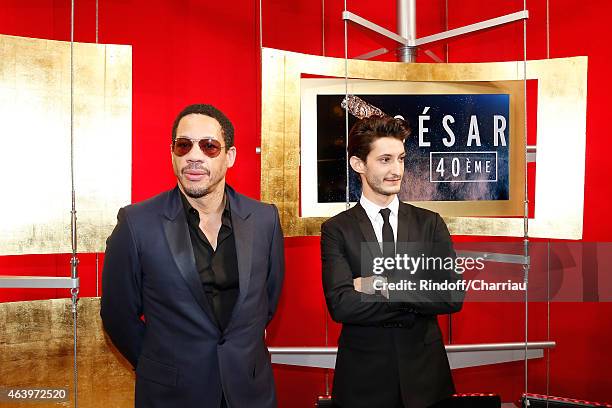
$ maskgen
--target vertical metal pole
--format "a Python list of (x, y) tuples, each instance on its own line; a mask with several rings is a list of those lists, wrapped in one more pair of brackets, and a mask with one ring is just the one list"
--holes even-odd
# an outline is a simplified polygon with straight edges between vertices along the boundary
[[(349, 170), (348, 143), (348, 138), (349, 132), (348, 128), (349, 122), (348, 117), (349, 113), (348, 108), (348, 102), (345, 106), (344, 116), (345, 114), (345, 156), (346, 161), (345, 174), (346, 178), (345, 191), (345, 201), (346, 209), (350, 209), (350, 186), (349, 179), (350, 175)], [(344, 80), (345, 84), (345, 100), (348, 100), (348, 24), (347, 20), (344, 20), (343, 29), (344, 27), (344, 60), (345, 76)], [(325, 369), (325, 393), (328, 397), (330, 394), (330, 369)], [(329, 320), (326, 314), (325, 319), (325, 345), (329, 345), (329, 333), (328, 328)], [(347, 0), (343, 0), (343, 4), (345, 13), (347, 10)]]
[[(348, 102), (345, 107), (345, 151), (346, 165), (345, 170), (346, 180), (345, 201), (346, 209), (350, 209), (350, 184), (349, 179), (350, 175), (349, 166), (348, 145), (349, 129), (349, 113)], [(348, 100), (348, 24), (347, 20), (344, 20), (344, 50), (345, 72), (345, 100)], [(344, 11), (347, 11), (347, 0), (344, 0)]]
[[(529, 316), (529, 295), (528, 297), (530, 262), (524, 265), (525, 301), (525, 338), (524, 361), (524, 393), (528, 393), (528, 352)], [(524, 116), (524, 137), (525, 147), (528, 143), (528, 112), (527, 105), (528, 101), (527, 88), (527, 20), (523, 18), (523, 68)], [(524, 255), (527, 260), (529, 253), (529, 216), (528, 207), (529, 203), (528, 194), (528, 171), (527, 148), (525, 152), (524, 179)], [(527, 0), (523, 0), (523, 10), (527, 10)]]
[[(552, 242), (548, 241), (547, 246), (547, 341), (550, 341), (550, 267), (551, 269), (550, 260), (550, 253), (551, 243)], [(546, 351), (546, 386), (547, 406), (548, 408), (548, 397), (550, 394), (550, 351), (548, 348)]]
[[(449, 15), (448, 0), (445, 0), (445, 31), (449, 31), (449, 24), (448, 26), (449, 19)], [(449, 61), (449, 46), (448, 42), (445, 42), (445, 62), (448, 63)]]
[(96, 297), (100, 296), (99, 291), (99, 253), (96, 253)]
[(96, 0), (96, 14), (95, 33), (95, 41), (97, 45), (99, 41), (99, 7), (98, 0)]
[(546, 58), (550, 60), (550, 17), (549, 0), (546, 0)]
[[(71, 183), (71, 238), (72, 254), (70, 262), (71, 266), (71, 278), (74, 280), (78, 279), (78, 264), (79, 262), (77, 254), (77, 218), (75, 192), (74, 150), (74, 22), (75, 0), (71, 0), (70, 53), (70, 161)], [(74, 407), (78, 408), (78, 377), (77, 354), (77, 322), (78, 316), (77, 307), (79, 287), (71, 288), (72, 313), (73, 317), (73, 365), (74, 383)]]
[(322, 0), (322, 25), (321, 23), (322, 29), (322, 56), (324, 56), (326, 55), (325, 46), (325, 0)]
[(262, 0), (259, 0), (259, 27), (260, 55), (263, 47), (263, 21), (262, 4)]
[[(448, 314), (448, 344), (453, 344), (453, 314)], [(445, 31), (448, 31), (448, 23), (449, 19), (448, 10), (448, 0), (445, 0)], [(449, 63), (449, 49), (448, 42), (445, 42), (445, 61), (443, 62)]]
[[(397, 31), (399, 35), (412, 41), (416, 40), (416, 0), (397, 0)], [(417, 47), (402, 45), (397, 50), (398, 60), (402, 62), (416, 62), (416, 57)]]

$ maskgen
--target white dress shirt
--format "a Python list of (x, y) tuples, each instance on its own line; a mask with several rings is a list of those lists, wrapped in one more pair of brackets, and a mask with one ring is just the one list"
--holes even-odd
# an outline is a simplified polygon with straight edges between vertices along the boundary
[(379, 211), (384, 208), (389, 208), (391, 212), (389, 219), (393, 232), (395, 242), (397, 243), (399, 199), (396, 194), (390, 204), (386, 207), (382, 207), (369, 200), (362, 194), (359, 202), (366, 212), (369, 218), (382, 251), (382, 241), (383, 243), (382, 230), (384, 221), (382, 216)]

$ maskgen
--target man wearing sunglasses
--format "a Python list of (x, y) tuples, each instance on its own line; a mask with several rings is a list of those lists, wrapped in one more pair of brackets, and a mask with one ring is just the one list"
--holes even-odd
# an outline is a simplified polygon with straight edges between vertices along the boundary
[(172, 132), (171, 155), (177, 186), (146, 201), (119, 210), (117, 225), (107, 242), (102, 281), (101, 315), (105, 329), (116, 347), (136, 369), (135, 407), (273, 407), (277, 406), (271, 365), (264, 339), (264, 332), (276, 309), (284, 275), (284, 252), (282, 232), (276, 207), (250, 199), (236, 192), (225, 181), (227, 169), (232, 167), (236, 158), (233, 125), (222, 112), (210, 105), (191, 105), (184, 109), (175, 120)]

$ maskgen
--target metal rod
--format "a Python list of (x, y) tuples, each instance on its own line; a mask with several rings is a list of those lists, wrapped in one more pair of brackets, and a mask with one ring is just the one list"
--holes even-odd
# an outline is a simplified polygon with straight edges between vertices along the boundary
[(261, 54), (261, 50), (263, 47), (263, 33), (262, 6), (262, 0), (259, 0), (259, 14), (258, 12), (259, 18), (259, 30), (260, 50), (260, 56)]
[(78, 406), (78, 375), (77, 352), (77, 348), (78, 344), (77, 339), (78, 316), (77, 305), (78, 298), (77, 297), (78, 293), (78, 289), (71, 289), (72, 299), (72, 303), (73, 325), (73, 362), (74, 384), (74, 407), (77, 408)]
[(345, 22), (350, 21), (372, 31), (377, 33), (405, 46), (416, 47), (427, 44), (478, 31), (502, 25), (520, 20), (524, 20), (529, 18), (529, 12), (525, 10), (491, 19), (428, 36), (422, 38), (414, 39), (404, 37), (353, 13), (345, 9), (342, 14), (342, 18)]
[(97, 297), (100, 296), (99, 293), (99, 253), (96, 253), (96, 295)]
[(528, 145), (527, 148), (527, 155), (526, 157), (527, 163), (531, 163), (536, 162), (537, 158), (537, 150), (536, 146), (532, 145)]
[[(77, 255), (77, 226), (76, 205), (74, 159), (74, 25), (74, 20), (75, 0), (71, 0), (70, 40), (70, 161), (71, 183), (71, 241), (72, 245), (71, 270), (71, 277), (78, 285), (78, 265), (79, 261)], [(78, 286), (70, 290), (72, 303), (73, 325), (73, 358), (74, 390), (74, 407), (78, 408), (78, 375), (77, 352), (77, 323), (78, 313), (77, 306), (79, 289)], [(96, 38), (97, 36), (97, 23), (96, 25)]]
[[(397, 0), (397, 30), (399, 35), (404, 38), (408, 39), (409, 43), (413, 45), (416, 38), (416, 0)], [(416, 47), (411, 45), (401, 45), (397, 50), (397, 55), (400, 62), (416, 62)]]
[[(542, 341), (538, 342), (516, 342), (494, 343), (463, 344), (445, 345), (446, 351), (455, 353), (464, 352), (487, 351), (521, 350), (526, 349), (551, 349), (556, 347), (556, 341)], [(270, 354), (284, 355), (317, 354), (330, 355), (337, 354), (338, 347), (268, 347)]]
[(438, 63), (441, 63), (446, 62), (439, 57), (432, 51), (428, 49), (424, 51), (424, 54), (428, 56), (434, 61)]
[[(324, 312), (325, 330), (325, 343), (326, 347), (328, 346), (329, 342), (329, 327), (328, 321), (327, 314), (328, 313)], [(329, 373), (329, 372), (328, 368), (325, 372), (325, 395), (330, 395)]]
[(416, 0), (397, 0), (397, 31), (399, 35), (410, 40), (416, 40)]
[(388, 52), (389, 50), (385, 48), (379, 48), (379, 49), (368, 52), (355, 57), (352, 59), (364, 60), (368, 60), (384, 54)]
[(546, 58), (549, 59), (550, 57), (550, 23), (549, 4), (549, 0), (546, 0)]
[(74, 279), (69, 277), (58, 277), (36, 276), (0, 276), (0, 288), (34, 288), (57, 289), (73, 289), (79, 287), (79, 278)]
[(96, 0), (96, 12), (95, 35), (95, 39), (96, 45), (99, 41), (99, 0)]
[[(451, 344), (453, 343), (453, 314), (449, 312), (448, 317), (448, 343)], [(445, 0), (445, 15), (444, 13), (445, 21), (445, 26), (444, 28), (447, 32), (449, 28), (448, 23), (449, 19), (448, 6), (448, 0)], [(448, 41), (445, 45), (445, 61), (443, 62), (449, 63), (449, 46)], [(429, 50), (426, 50), (425, 53), (427, 54)]]
[[(349, 179), (350, 175), (348, 151), (349, 123), (349, 117), (348, 104), (346, 104), (345, 109), (345, 149), (346, 167), (345, 171), (346, 181), (345, 190), (346, 209), (350, 208), (350, 186)], [(347, 19), (344, 19), (344, 40), (345, 78), (345, 99), (348, 98), (348, 23)], [(343, 17), (346, 13), (351, 14), (346, 10), (347, 6), (347, 0), (344, 0), (344, 6)]]
[[(449, 27), (448, 23), (449, 21), (449, 17), (448, 0), (445, 0), (445, 31), (448, 31)], [(447, 42), (445, 45), (445, 60), (448, 64), (449, 60), (449, 45)]]
[(527, 10), (509, 14), (469, 25), (446, 31), (432, 35), (416, 39), (412, 45), (419, 46), (430, 43), (443, 40), (481, 30), (490, 28), (509, 23), (520, 20), (523, 20), (529, 18), (529, 14)]
[[(547, 249), (547, 340), (550, 340), (550, 242), (548, 242)], [(547, 350), (546, 355), (546, 395), (550, 395), (549, 391), (550, 389), (550, 350)]]
[(490, 262), (508, 263), (515, 264), (521, 264), (519, 265), (529, 264), (530, 260), (528, 256), (514, 254), (498, 253), (475, 251), (467, 251), (457, 250), (457, 255), (468, 258), (483, 258), (483, 261)]
[[(348, 117), (349, 113), (348, 108), (348, 104), (346, 104), (344, 113), (345, 115), (345, 156), (346, 162), (345, 167), (346, 185), (345, 197), (347, 210), (350, 206), (349, 175), (348, 139), (348, 133), (349, 135), (348, 126), (349, 122)], [(344, 36), (344, 53), (345, 79), (344, 77), (345, 85), (345, 101), (348, 97), (348, 24), (347, 20), (343, 20)], [(325, 372), (324, 380), (325, 384), (325, 395), (330, 395), (330, 383), (329, 368)], [(325, 314), (325, 344), (328, 345), (328, 320)], [(343, 16), (347, 11), (347, 0), (344, 0)]]
[(410, 45), (414, 44), (409, 44), (409, 40), (395, 33), (365, 19), (355, 14), (350, 12), (345, 9), (342, 14), (343, 21), (351, 21), (356, 24), (360, 25), (366, 28), (379, 34), (389, 38), (401, 44)]
[(78, 267), (78, 260), (76, 255), (77, 251), (76, 210), (75, 187), (74, 172), (74, 0), (71, 1), (71, 23), (70, 46), (70, 161), (71, 183), (71, 246), (72, 250), (71, 267), (71, 275), (74, 280), (78, 275), (77, 265)]
[[(528, 291), (529, 271), (530, 265), (527, 263), (523, 265), (524, 271), (525, 295), (525, 337), (524, 360), (524, 392), (528, 393), (528, 350), (527, 346), (528, 338), (528, 334), (529, 302)], [(523, 80), (524, 102), (524, 141), (526, 147), (529, 139), (528, 138), (527, 79), (527, 20), (523, 18)], [(524, 181), (524, 255), (527, 259), (529, 257), (528, 210), (528, 162), (529, 152), (525, 148)], [(528, 13), (526, 0), (523, 0), (523, 9), (524, 13)]]
[(322, 46), (322, 56), (325, 56), (325, 0), (322, 0)]

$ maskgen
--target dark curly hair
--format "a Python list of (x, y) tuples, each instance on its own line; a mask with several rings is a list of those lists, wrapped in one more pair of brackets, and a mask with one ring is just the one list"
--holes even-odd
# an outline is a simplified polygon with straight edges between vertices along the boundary
[(348, 145), (348, 157), (355, 156), (365, 162), (367, 157), (371, 150), (371, 146), (373, 142), (382, 137), (393, 137), (403, 142), (411, 133), (411, 129), (407, 121), (399, 118), (395, 118), (387, 116), (378, 116), (375, 115), (362, 119), (355, 123), (351, 129), (349, 134)]
[(172, 129), (172, 143), (174, 143), (179, 122), (185, 116), (192, 114), (198, 114), (205, 115), (217, 120), (221, 127), (226, 149), (234, 146), (234, 129), (233, 125), (226, 115), (214, 106), (207, 104), (193, 104), (186, 107), (179, 113), (174, 122)]

